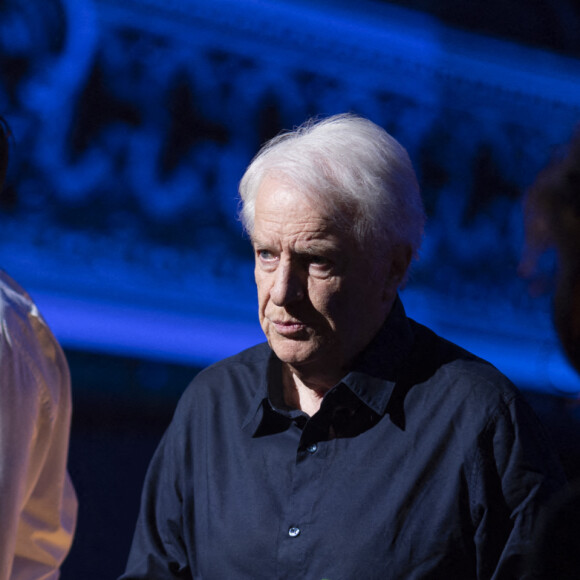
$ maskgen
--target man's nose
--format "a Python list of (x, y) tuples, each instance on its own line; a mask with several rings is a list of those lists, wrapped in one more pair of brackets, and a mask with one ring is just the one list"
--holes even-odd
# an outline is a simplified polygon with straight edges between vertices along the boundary
[(271, 291), (271, 300), (278, 306), (285, 306), (291, 303), (296, 302), (304, 298), (306, 283), (305, 277), (298, 267), (290, 263), (281, 263), (276, 270), (275, 275), (275, 279)]

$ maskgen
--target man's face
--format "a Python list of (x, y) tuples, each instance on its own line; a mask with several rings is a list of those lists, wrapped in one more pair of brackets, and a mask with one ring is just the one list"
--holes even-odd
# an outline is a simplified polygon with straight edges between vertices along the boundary
[(580, 372), (580, 252), (574, 253), (570, 256), (560, 251), (559, 262), (559, 269), (556, 282), (556, 289), (554, 297), (554, 321), (557, 332), (567, 357), (578, 373)]
[(252, 239), (255, 256), (255, 276), (258, 292), (260, 323), (271, 347), (280, 359), (307, 377), (324, 375), (336, 382), (343, 376), (352, 360), (370, 341), (379, 329), (391, 307), (397, 291), (397, 281), (391, 280), (390, 264), (373, 259), (377, 252), (362, 252), (347, 235), (338, 230), (333, 220), (304, 194), (284, 181), (266, 177), (258, 190)]

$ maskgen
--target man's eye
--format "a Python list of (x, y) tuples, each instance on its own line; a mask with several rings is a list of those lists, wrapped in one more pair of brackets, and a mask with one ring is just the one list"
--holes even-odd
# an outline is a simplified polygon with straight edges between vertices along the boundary
[(256, 253), (259, 259), (263, 261), (271, 261), (275, 259), (275, 257), (273, 253), (267, 250), (257, 250)]
[(331, 267), (331, 261), (327, 258), (322, 256), (316, 255), (311, 255), (308, 259), (309, 264), (318, 268), (323, 268), (327, 269)]

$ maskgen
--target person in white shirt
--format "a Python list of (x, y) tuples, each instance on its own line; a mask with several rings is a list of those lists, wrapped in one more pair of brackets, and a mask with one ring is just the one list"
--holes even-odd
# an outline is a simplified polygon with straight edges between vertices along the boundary
[[(59, 567), (71, 548), (76, 523), (77, 498), (67, 471), (67, 462), (71, 414), (71, 391), (69, 370), (63, 351), (29, 295), (5, 273), (0, 270), (0, 580), (55, 580), (59, 578)], [(0, 121), (0, 190), (4, 180), (8, 155), (7, 127)]]

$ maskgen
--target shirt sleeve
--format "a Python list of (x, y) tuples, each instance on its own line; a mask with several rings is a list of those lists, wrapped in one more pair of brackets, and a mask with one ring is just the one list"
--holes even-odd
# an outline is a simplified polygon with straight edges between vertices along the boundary
[(189, 535), (194, 533), (190, 530), (184, 530), (183, 517), (185, 494), (190, 495), (194, 492), (190, 490), (184, 493), (184, 484), (182, 480), (183, 469), (188, 461), (184, 456), (187, 437), (180, 436), (185, 428), (183, 422), (179, 420), (180, 409), (179, 405), (175, 417), (162, 439), (150, 463), (145, 480), (141, 500), (141, 506), (125, 573), (119, 580), (142, 580), (154, 578), (158, 580), (191, 579), (192, 575), (187, 547)]
[(539, 421), (531, 409), (520, 395), (516, 394), (508, 404), (500, 408), (480, 437), (478, 458), (474, 472), (472, 507), (477, 525), (474, 538), (477, 558), (477, 578), (498, 580), (521, 579), (526, 577), (522, 571), (527, 557), (532, 547), (532, 539), (543, 510), (551, 497), (565, 485), (564, 473)]
[(77, 504), (75, 493), (66, 470), (71, 410), (70, 377), (64, 354), (28, 296), (16, 286), (6, 286), (4, 276), (0, 281), (0, 562), (0, 580), (58, 579), (58, 570), (71, 545), (76, 522)]

